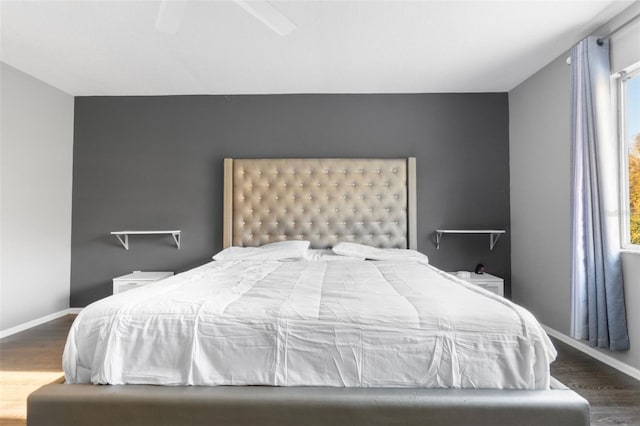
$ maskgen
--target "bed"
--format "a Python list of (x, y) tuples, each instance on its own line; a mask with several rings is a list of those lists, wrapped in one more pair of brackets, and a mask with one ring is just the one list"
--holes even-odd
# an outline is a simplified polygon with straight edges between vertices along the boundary
[[(50, 384), (28, 397), (28, 424), (55, 424), (352, 424), (479, 424), (521, 424), (588, 425), (588, 403), (573, 392), (552, 381), (548, 370), (555, 353), (542, 329), (527, 311), (501, 298), (467, 284), (429, 265), (417, 252), (407, 260), (407, 249), (416, 249), (415, 158), (405, 159), (225, 159), (223, 253), (217, 260), (154, 285), (93, 304), (80, 314), (70, 333), (64, 360), (68, 384)], [(293, 240), (310, 242), (298, 254), (272, 258), (256, 249), (258, 259), (241, 257), (252, 251), (235, 247), (290, 246)], [(328, 260), (332, 253), (309, 251), (343, 246), (340, 261)], [(494, 319), (482, 323), (477, 313)], [(119, 384), (123, 386), (96, 386), (91, 384)]]

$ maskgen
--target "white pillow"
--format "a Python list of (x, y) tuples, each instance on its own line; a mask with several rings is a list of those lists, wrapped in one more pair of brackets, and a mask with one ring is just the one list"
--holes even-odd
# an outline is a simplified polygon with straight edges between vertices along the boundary
[(226, 260), (278, 260), (301, 259), (303, 258), (310, 244), (309, 241), (291, 240), (267, 244), (259, 247), (229, 247), (216, 254), (213, 259), (217, 261)]
[(310, 261), (325, 261), (329, 262), (338, 261), (361, 260), (365, 260), (365, 258), (363, 257), (345, 256), (335, 253), (330, 249), (309, 249), (305, 254), (304, 259)]
[(412, 261), (416, 261), (421, 263), (428, 264), (428, 257), (425, 255), (415, 250), (408, 249), (388, 248), (378, 248), (361, 244), (348, 242), (340, 242), (333, 247), (333, 252), (345, 256), (363, 257), (372, 260), (389, 260)]

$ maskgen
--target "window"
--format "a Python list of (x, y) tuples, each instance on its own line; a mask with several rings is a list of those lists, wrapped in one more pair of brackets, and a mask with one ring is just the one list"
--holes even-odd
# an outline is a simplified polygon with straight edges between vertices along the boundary
[(640, 64), (636, 64), (633, 71), (620, 73), (618, 79), (619, 131), (622, 155), (621, 162), (622, 168), (621, 172), (622, 182), (622, 240), (623, 248), (640, 250)]

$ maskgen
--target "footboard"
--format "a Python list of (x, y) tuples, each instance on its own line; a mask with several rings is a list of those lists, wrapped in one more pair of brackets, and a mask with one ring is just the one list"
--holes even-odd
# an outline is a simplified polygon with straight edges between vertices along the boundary
[(521, 426), (589, 426), (589, 404), (572, 390), (562, 389), (544, 391), (529, 390), (405, 389), (375, 388), (269, 387), (251, 386), (191, 387), (171, 387), (140, 385), (115, 386), (69, 385), (55, 383), (42, 387), (28, 397), (28, 426), (113, 425), (150, 425), (280, 426), (373, 426), (378, 425), (429, 426), (496, 426), (517, 424)]

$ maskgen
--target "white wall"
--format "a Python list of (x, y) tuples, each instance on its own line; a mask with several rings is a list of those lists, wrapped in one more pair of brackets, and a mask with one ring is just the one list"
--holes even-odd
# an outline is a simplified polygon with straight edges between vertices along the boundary
[[(570, 68), (566, 65), (567, 51), (514, 89), (509, 94), (510, 124), (511, 225), (512, 229), (512, 293), (514, 301), (530, 309), (542, 323), (566, 335), (570, 333), (571, 312), (570, 295), (570, 142)], [(600, 351), (640, 370), (640, 254), (625, 253), (622, 258), (631, 349), (626, 352)], [(613, 72), (640, 60), (640, 21), (611, 36), (611, 59)], [(596, 35), (605, 34), (640, 11), (640, 3), (636, 3), (595, 33)]]
[(74, 97), (44, 83), (4, 63), (0, 63), (0, 117), (1, 121), (0, 146), (0, 217), (0, 331), (69, 308), (70, 276), (72, 163)]

